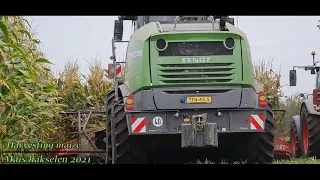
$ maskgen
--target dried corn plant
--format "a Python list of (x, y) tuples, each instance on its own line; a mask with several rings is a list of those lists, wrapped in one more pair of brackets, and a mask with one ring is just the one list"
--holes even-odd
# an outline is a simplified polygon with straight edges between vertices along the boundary
[(91, 107), (92, 108), (96, 110), (103, 110), (105, 109), (103, 99), (106, 95), (109, 89), (112, 88), (112, 83), (108, 81), (105, 75), (105, 71), (103, 67), (102, 66), (102, 62), (98, 60), (95, 59), (94, 61), (89, 64), (89, 68), (90, 72), (88, 76), (83, 76), (86, 80), (88, 89), (88, 94), (91, 95), (87, 97), (87, 102)]
[[(64, 104), (63, 110), (66, 112), (74, 112), (80, 110), (86, 109), (86, 98), (88, 95), (86, 92), (86, 88), (82, 81), (83, 80), (81, 75), (79, 72), (80, 67), (77, 61), (70, 61), (65, 64), (63, 72), (60, 72), (56, 82), (57, 82), (58, 91), (61, 98), (60, 104)], [(63, 118), (59, 119), (56, 124), (59, 134), (61, 142), (66, 142), (76, 137), (76, 133), (78, 132), (78, 124), (76, 116), (64, 115)]]
[(57, 82), (58, 91), (61, 98), (61, 102), (65, 105), (64, 110), (67, 111), (73, 111), (87, 109), (86, 102), (86, 97), (90, 95), (86, 89), (88, 88), (84, 85), (82, 77), (79, 71), (80, 65), (79, 67), (78, 61), (70, 61), (65, 64), (64, 70), (60, 73), (58, 78), (56, 82)]
[[(57, 84), (59, 95), (61, 97), (61, 104), (64, 104), (64, 112), (74, 112), (78, 110), (82, 110), (89, 109), (93, 110), (104, 111), (105, 107), (104, 106), (103, 99), (106, 95), (108, 91), (112, 86), (112, 83), (107, 81), (104, 68), (102, 66), (102, 62), (97, 60), (93, 60), (89, 65), (89, 75), (84, 75), (79, 72), (80, 67), (77, 60), (73, 62), (71, 61), (67, 62), (63, 71), (59, 74), (59, 78), (57, 80)], [(59, 125), (58, 125), (61, 138), (59, 139), (64, 142), (65, 142), (77, 137), (78, 127), (78, 123), (77, 116), (65, 116), (59, 120)], [(99, 130), (105, 127), (105, 117), (102, 115), (95, 115), (90, 118), (89, 123), (87, 127), (88, 132)], [(86, 115), (81, 115), (81, 124), (84, 124), (85, 118), (86, 120)]]
[[(273, 109), (277, 109), (281, 108), (280, 105), (281, 102), (279, 98), (283, 96), (283, 92), (281, 90), (282, 86), (280, 84), (280, 77), (281, 79), (280, 71), (276, 72), (274, 71), (273, 62), (272, 60), (267, 61), (267, 62), (263, 59), (256, 64), (254, 64), (255, 77), (258, 83), (262, 85), (264, 93), (271, 99)], [(282, 114), (278, 113), (275, 113), (275, 128), (279, 125), (281, 120)]]

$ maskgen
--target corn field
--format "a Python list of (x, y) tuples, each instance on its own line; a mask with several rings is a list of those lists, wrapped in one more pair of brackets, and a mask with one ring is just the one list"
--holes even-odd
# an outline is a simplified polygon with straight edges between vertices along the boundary
[[(19, 16), (1, 17), (0, 26), (0, 117), (0, 147), (1, 161), (6, 154), (1, 152), (8, 150), (7, 143), (13, 141), (17, 143), (61, 143), (73, 139), (77, 130), (77, 126), (76, 119), (71, 116), (64, 116), (62, 112), (67, 112), (85, 109), (104, 110), (103, 99), (104, 96), (112, 85), (106, 81), (105, 72), (99, 61), (95, 61), (89, 65), (90, 73), (86, 76), (79, 73), (79, 66), (77, 61), (66, 63), (64, 70), (57, 75), (54, 74), (50, 68), (51, 63), (39, 49), (40, 40), (34, 37), (34, 31), (27, 20), (23, 17)], [(93, 123), (88, 125), (89, 130), (101, 129), (103, 117), (93, 117)]]

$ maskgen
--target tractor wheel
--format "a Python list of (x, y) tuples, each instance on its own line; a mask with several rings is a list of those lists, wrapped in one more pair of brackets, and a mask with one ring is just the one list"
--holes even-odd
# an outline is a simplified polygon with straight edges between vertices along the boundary
[(292, 157), (297, 158), (301, 157), (301, 149), (299, 141), (301, 141), (301, 135), (299, 133), (300, 124), (296, 124), (300, 122), (296, 122), (293, 118), (290, 132), (290, 141), (292, 152)]
[(302, 156), (305, 157), (320, 157), (320, 130), (320, 117), (317, 115), (310, 114), (307, 110), (305, 106), (303, 106), (301, 111), (301, 115), (302, 135), (302, 140), (301, 138), (302, 144)]
[[(123, 102), (122, 95), (120, 91), (118, 91), (119, 100), (119, 104), (121, 104), (114, 107), (115, 119), (114, 118), (116, 125), (115, 124), (116, 144), (116, 156), (117, 158), (116, 163), (119, 164), (137, 164), (144, 163), (145, 158), (143, 158), (144, 156), (140, 154), (142, 153), (137, 152), (137, 148), (133, 148), (132, 146), (134, 143), (134, 138), (129, 136), (128, 134), (128, 130), (127, 121), (124, 109)], [(109, 154), (109, 161), (111, 164), (112, 160), (112, 151), (111, 146), (112, 148), (111, 135), (111, 121), (109, 121), (111, 118), (111, 112), (112, 104), (115, 98), (115, 91), (114, 90), (110, 91), (109, 91), (105, 100), (106, 110), (107, 108), (108, 114), (107, 118), (109, 125), (109, 130), (108, 128), (109, 136), (108, 140), (109, 148), (108, 152)]]
[(266, 132), (255, 134), (253, 135), (251, 143), (251, 147), (250, 145), (247, 152), (247, 162), (251, 164), (255, 163), (264, 164), (268, 164), (273, 162), (274, 156), (274, 120), (273, 113), (270, 101), (268, 101), (268, 102), (265, 120), (265, 128)]

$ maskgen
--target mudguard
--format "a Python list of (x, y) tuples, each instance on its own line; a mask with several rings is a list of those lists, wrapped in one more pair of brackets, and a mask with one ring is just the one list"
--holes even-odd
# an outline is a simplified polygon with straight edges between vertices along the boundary
[(320, 112), (317, 112), (314, 108), (313, 99), (306, 99), (302, 102), (302, 106), (301, 106), (302, 108), (304, 104), (305, 105), (307, 110), (310, 114), (319, 115), (320, 115)]
[(124, 97), (124, 101), (125, 101), (130, 93), (130, 88), (129, 90), (128, 82), (127, 81), (120, 84), (119, 82), (119, 86), (118, 86), (120, 90), (123, 97)]
[(296, 123), (297, 128), (298, 144), (300, 149), (304, 148), (303, 147), (302, 140), (301, 142), (302, 136), (301, 128), (300, 115), (294, 115), (296, 116), (292, 116), (292, 121), (294, 121), (295, 125)]
[[(119, 84), (118, 88), (120, 89), (123, 99), (123, 102), (127, 102), (126, 101), (130, 93), (130, 91), (129, 86), (127, 81), (124, 82), (120, 83), (122, 84)], [(129, 125), (131, 124), (127, 115), (127, 125), (128, 129), (130, 129)], [(125, 111), (126, 113), (126, 108)]]

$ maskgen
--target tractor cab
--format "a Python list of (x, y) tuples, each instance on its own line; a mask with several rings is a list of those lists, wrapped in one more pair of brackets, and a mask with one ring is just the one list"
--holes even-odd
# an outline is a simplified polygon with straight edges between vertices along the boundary
[(316, 86), (312, 94), (308, 94), (305, 97), (305, 94), (301, 93), (300, 96), (301, 97), (305, 99), (309, 99), (308, 97), (311, 95), (313, 96), (313, 99), (314, 109), (320, 112), (320, 107), (319, 109), (320, 101), (320, 66), (316, 65), (320, 62), (316, 61), (315, 60), (316, 51), (312, 51), (311, 54), (313, 58), (313, 65), (305, 66), (294, 66), (292, 70), (289, 71), (289, 76), (290, 86), (296, 86), (297, 80), (296, 69), (294, 68), (303, 69), (306, 71), (310, 70), (310, 71), (312, 75), (316, 74)]

